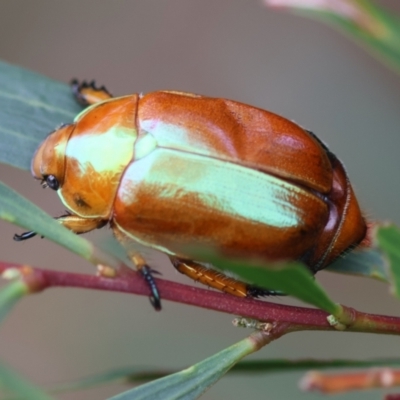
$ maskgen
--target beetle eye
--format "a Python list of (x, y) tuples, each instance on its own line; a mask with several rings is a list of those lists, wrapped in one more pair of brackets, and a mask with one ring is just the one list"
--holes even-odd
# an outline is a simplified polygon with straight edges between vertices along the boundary
[(54, 190), (58, 190), (59, 188), (59, 183), (57, 179), (54, 175), (48, 175), (46, 178), (46, 182), (47, 186)]

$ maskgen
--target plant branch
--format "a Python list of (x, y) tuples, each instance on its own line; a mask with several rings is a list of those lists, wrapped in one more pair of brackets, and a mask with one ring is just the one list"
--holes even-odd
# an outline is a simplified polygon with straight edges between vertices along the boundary
[(325, 394), (334, 394), (346, 392), (353, 390), (359, 390), (375, 388), (386, 388), (400, 385), (400, 370), (396, 370), (388, 368), (375, 368), (370, 370), (354, 373), (334, 374), (324, 374), (315, 371), (307, 373), (300, 383), (300, 387), (304, 390), (309, 391), (319, 391)]
[[(155, 279), (162, 299), (250, 318), (270, 322), (287, 322), (291, 324), (289, 331), (302, 330), (336, 330), (327, 321), (328, 314), (321, 310), (302, 307), (284, 305), (248, 298), (241, 298), (214, 291), (186, 285), (162, 279)], [(32, 294), (53, 287), (76, 287), (142, 295), (150, 295), (150, 290), (141, 275), (126, 266), (121, 266), (115, 277), (109, 277), (49, 270), (11, 263), (0, 262), (0, 274), (12, 270), (16, 270), (28, 286)], [(350, 317), (346, 327), (346, 331), (388, 334), (400, 334), (400, 318), (395, 317), (363, 313), (343, 306)]]

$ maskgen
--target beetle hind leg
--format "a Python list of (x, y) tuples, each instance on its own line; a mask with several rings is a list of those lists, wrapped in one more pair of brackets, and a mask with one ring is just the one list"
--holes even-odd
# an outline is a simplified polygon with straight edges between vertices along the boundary
[(80, 82), (75, 79), (71, 81), (71, 85), (72, 91), (77, 101), (84, 106), (92, 105), (109, 99), (113, 97), (108, 91), (105, 86), (97, 87), (94, 80), (89, 83), (85, 81)]
[(176, 269), (183, 274), (188, 276), (194, 280), (211, 287), (238, 297), (258, 297), (276, 295), (284, 295), (282, 292), (274, 291), (258, 287), (241, 281), (228, 276), (216, 270), (208, 268), (201, 264), (190, 260), (185, 260), (174, 257), (170, 257), (171, 262)]
[(161, 298), (159, 294), (157, 286), (155, 281), (153, 275), (156, 271), (152, 270), (146, 263), (145, 259), (141, 255), (137, 253), (130, 254), (128, 251), (128, 254), (138, 270), (144, 278), (151, 291), (150, 301), (153, 307), (157, 311), (161, 311)]

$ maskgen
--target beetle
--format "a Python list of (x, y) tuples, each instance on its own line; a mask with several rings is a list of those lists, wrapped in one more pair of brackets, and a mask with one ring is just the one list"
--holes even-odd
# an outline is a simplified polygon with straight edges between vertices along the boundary
[[(53, 132), (41, 143), (33, 157), (31, 171), (34, 177), (56, 192), (70, 213), (57, 218), (62, 225), (80, 235), (109, 223), (116, 238), (122, 243), (133, 241), (164, 252), (177, 270), (201, 282), (241, 297), (275, 293), (259, 289), (228, 277), (195, 261), (189, 252), (183, 251), (185, 244), (197, 243), (203, 248), (215, 249), (225, 255), (269, 260), (301, 260), (314, 273), (326, 267), (344, 252), (357, 246), (366, 236), (367, 227), (343, 164), (313, 133), (274, 113), (234, 101), (175, 91), (159, 91), (143, 95), (136, 94), (113, 98), (104, 87), (98, 88), (92, 83), (72, 81), (72, 88), (77, 100), (87, 107), (69, 124), (64, 124)], [(153, 307), (161, 309), (160, 297), (150, 268), (140, 254), (130, 251), (129, 255), (150, 286)], [(14, 236), (15, 241), (34, 237), (34, 231)]]

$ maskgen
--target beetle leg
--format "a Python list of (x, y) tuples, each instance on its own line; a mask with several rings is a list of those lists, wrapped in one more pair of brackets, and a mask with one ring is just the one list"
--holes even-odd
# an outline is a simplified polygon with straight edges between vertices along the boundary
[[(55, 219), (68, 229), (77, 234), (82, 234), (104, 226), (108, 221), (103, 219), (97, 218), (92, 219), (88, 218), (85, 218), (70, 214), (68, 214), (55, 218)], [(15, 241), (21, 241), (29, 239), (37, 235), (37, 233), (33, 231), (23, 232), (20, 236), (16, 234), (13, 237)]]
[(71, 81), (71, 87), (74, 95), (78, 102), (83, 105), (87, 106), (98, 103), (113, 97), (104, 86), (96, 87), (94, 79), (89, 84), (85, 81), (80, 82), (75, 79)]
[(224, 292), (240, 297), (247, 297), (247, 284), (229, 277), (218, 271), (210, 269), (200, 264), (190, 260), (185, 260), (173, 257), (169, 257), (174, 267), (181, 273), (188, 276), (194, 280)]
[(174, 257), (170, 257), (171, 262), (176, 269), (183, 274), (188, 276), (194, 280), (211, 287), (238, 297), (254, 297), (280, 295), (284, 295), (284, 293), (261, 288), (241, 281), (228, 276), (216, 270), (208, 268), (196, 262), (189, 260), (185, 260)]
[(56, 220), (68, 229), (77, 234), (81, 234), (86, 233), (95, 229), (101, 228), (106, 225), (108, 221), (101, 218), (85, 218), (75, 215), (71, 214), (67, 214), (56, 218)]
[(132, 242), (132, 239), (119, 229), (116, 225), (112, 224), (111, 226), (115, 237), (121, 244), (126, 250), (129, 257), (139, 272), (141, 273), (150, 289), (151, 292), (150, 301), (152, 305), (156, 311), (160, 311), (162, 307), (161, 306), (161, 298), (158, 290), (157, 285), (154, 279), (153, 274), (158, 272), (153, 270), (147, 265), (146, 261), (140, 253), (136, 251), (129, 249), (129, 243)]
[(37, 233), (33, 231), (28, 231), (21, 234), (22, 235), (15, 234), (14, 233), (13, 240), (18, 241), (23, 241), (31, 238), (37, 235)]

